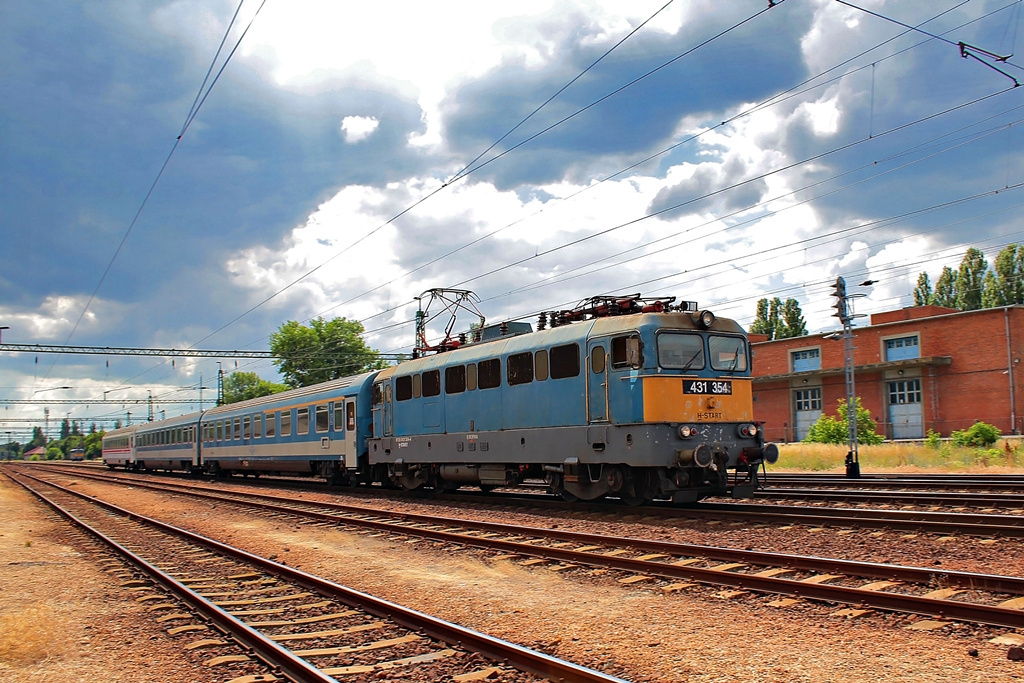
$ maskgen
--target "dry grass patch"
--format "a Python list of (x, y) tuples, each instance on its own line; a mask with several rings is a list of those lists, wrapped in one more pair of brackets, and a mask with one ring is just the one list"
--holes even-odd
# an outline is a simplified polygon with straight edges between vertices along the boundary
[(48, 605), (41, 605), (11, 611), (0, 615), (0, 663), (12, 666), (21, 666), (61, 657), (68, 651), (68, 645), (65, 639), (67, 635), (55, 609)]

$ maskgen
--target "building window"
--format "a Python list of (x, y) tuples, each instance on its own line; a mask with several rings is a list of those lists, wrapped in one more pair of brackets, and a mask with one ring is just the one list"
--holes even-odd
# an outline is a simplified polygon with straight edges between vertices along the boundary
[(821, 364), (820, 349), (815, 348), (796, 351), (791, 352), (792, 368), (792, 372), (801, 372), (812, 371), (821, 369)]
[(797, 412), (816, 411), (820, 411), (822, 408), (821, 387), (794, 391), (795, 401), (795, 407)]
[(909, 379), (905, 380), (893, 381), (888, 382), (889, 405), (910, 404), (922, 403), (921, 385), (920, 379)]
[(895, 338), (885, 340), (885, 357), (886, 361), (895, 361), (900, 360), (915, 359), (920, 357), (918, 335)]

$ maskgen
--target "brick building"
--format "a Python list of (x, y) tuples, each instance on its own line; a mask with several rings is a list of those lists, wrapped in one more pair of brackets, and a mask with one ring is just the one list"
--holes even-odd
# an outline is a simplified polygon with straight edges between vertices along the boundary
[[(869, 326), (854, 327), (855, 391), (878, 425), (877, 431), (889, 439), (922, 439), (929, 429), (947, 437), (953, 430), (965, 429), (980, 420), (994, 425), (1004, 433), (1024, 432), (1024, 305), (964, 312), (936, 306), (915, 307), (871, 315)], [(822, 413), (835, 415), (838, 400), (845, 398), (844, 341), (819, 334), (767, 342), (762, 335), (752, 335), (755, 418), (764, 421), (766, 438), (780, 442), (799, 441)]]

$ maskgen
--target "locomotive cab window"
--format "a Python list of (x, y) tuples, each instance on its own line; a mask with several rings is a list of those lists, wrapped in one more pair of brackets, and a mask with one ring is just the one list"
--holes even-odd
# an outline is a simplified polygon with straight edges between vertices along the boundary
[(699, 334), (679, 333), (669, 333), (658, 334), (657, 341), (659, 366), (668, 369), (695, 370), (705, 369), (705, 355), (703, 339)]
[(422, 375), (422, 389), (424, 397), (430, 397), (439, 395), (441, 391), (440, 370), (425, 371)]
[(611, 364), (613, 369), (622, 369), (626, 368), (639, 369), (642, 365), (641, 344), (639, 336), (635, 335), (622, 336), (613, 338), (611, 344)]
[(745, 341), (740, 337), (712, 335), (708, 339), (711, 361), (711, 367), (715, 370), (734, 372), (742, 372), (747, 370), (747, 354)]
[(552, 347), (550, 351), (550, 375), (551, 379), (559, 379), (579, 376), (580, 372), (580, 357), (579, 346), (576, 344), (569, 344), (560, 346)]
[(466, 389), (466, 366), (461, 365), (447, 367), (445, 370), (445, 393), (450, 394), (463, 393)]
[(529, 383), (533, 381), (533, 356), (532, 352), (525, 352), (508, 356), (507, 361), (507, 372), (508, 384), (511, 386)]
[(403, 401), (410, 400), (413, 396), (412, 386), (413, 386), (412, 376), (407, 375), (395, 378), (395, 397), (397, 401)]
[(591, 350), (591, 368), (593, 373), (598, 374), (604, 373), (606, 368), (606, 352), (604, 346), (598, 345)]
[(478, 362), (478, 383), (480, 389), (498, 388), (501, 383), (501, 368), (500, 359), (496, 358)]

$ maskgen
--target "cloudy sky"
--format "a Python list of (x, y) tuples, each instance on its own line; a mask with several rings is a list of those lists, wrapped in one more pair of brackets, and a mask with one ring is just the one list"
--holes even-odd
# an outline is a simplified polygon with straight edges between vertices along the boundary
[[(813, 332), (835, 328), (828, 285), (840, 274), (851, 283), (878, 280), (856, 304), (861, 314), (907, 306), (918, 273), (957, 264), (968, 246), (982, 247), (991, 260), (1005, 243), (1024, 242), (1022, 142), (1024, 58), (997, 62), (980, 50), (1006, 57), (1023, 42), (1020, 0), (861, 1), (856, 7), (833, 0), (737, 1), (699, 0), (523, 0), (513, 3), (388, 1), (366, 3), (254, 0), (102, 1), (5, 0), (0, 7), (0, 230), (5, 257), (0, 276), (0, 324), (4, 342), (153, 348), (266, 349), (269, 335), (286, 321), (342, 316), (364, 322), (368, 344), (387, 353), (409, 350), (416, 296), (433, 286), (472, 289), (489, 321), (529, 316), (602, 293), (675, 295), (749, 326), (760, 296), (796, 297)], [(200, 383), (214, 387), (218, 361), (0, 352), (0, 400), (51, 400), (51, 420), (141, 417), (146, 407), (58, 404), (57, 400), (148, 397), (168, 415), (197, 409)], [(43, 406), (4, 403), (0, 429), (18, 434), (42, 418)], [(236, 367), (277, 380), (269, 361), (242, 361)]]

